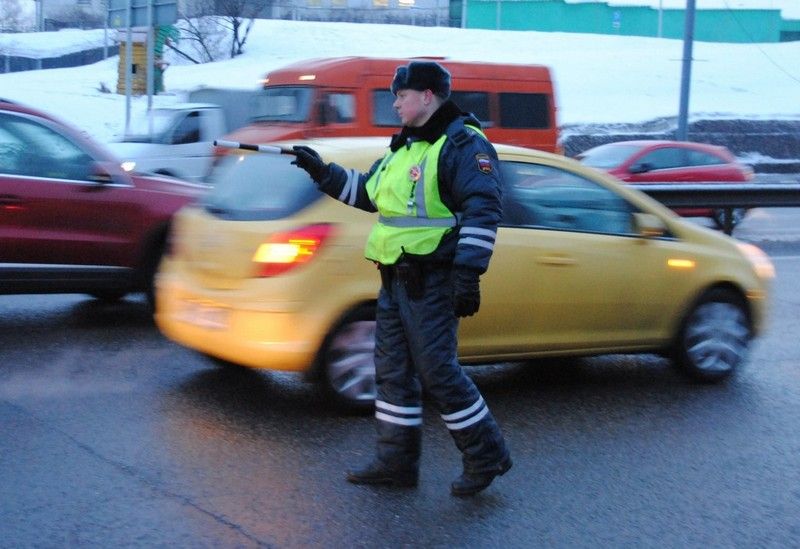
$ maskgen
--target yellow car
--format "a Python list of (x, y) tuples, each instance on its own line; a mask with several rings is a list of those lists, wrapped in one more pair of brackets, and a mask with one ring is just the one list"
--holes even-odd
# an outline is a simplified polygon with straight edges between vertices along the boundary
[[(514, 361), (536, 357), (654, 352), (668, 355), (687, 373), (704, 381), (727, 377), (745, 358), (749, 342), (762, 328), (769, 280), (774, 274), (773, 266), (761, 250), (680, 218), (660, 204), (611, 177), (566, 158), (533, 150), (497, 145), (504, 181), (504, 215), (488, 272), (481, 278), (481, 312), (461, 322), (459, 354), (463, 363)], [(183, 208), (174, 219), (170, 254), (164, 259), (157, 280), (157, 325), (167, 337), (223, 363), (263, 369), (299, 371), (313, 375), (341, 403), (358, 407), (370, 406), (374, 397), (374, 307), (380, 281), (375, 265), (363, 258), (363, 248), (374, 217), (321, 194), (304, 171), (290, 165), (291, 155), (248, 153), (229, 155), (213, 172), (213, 189), (199, 204)], [(304, 141), (327, 160), (364, 171), (385, 152), (387, 138), (329, 138)]]

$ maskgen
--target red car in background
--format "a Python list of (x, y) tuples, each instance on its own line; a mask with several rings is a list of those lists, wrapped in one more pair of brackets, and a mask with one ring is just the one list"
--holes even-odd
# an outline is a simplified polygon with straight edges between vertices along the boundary
[(168, 229), (173, 213), (202, 194), (207, 187), (165, 177), (128, 173), (121, 168), (119, 160), (76, 130), (48, 114), (0, 99), (0, 294), (85, 293), (104, 299), (117, 299), (132, 291), (145, 291), (152, 300), (153, 279), (165, 247)]
[[(576, 157), (581, 163), (607, 172), (626, 182), (637, 183), (662, 182), (747, 182), (753, 180), (753, 171), (749, 166), (739, 163), (731, 152), (725, 147), (693, 142), (657, 140), (637, 140), (616, 142), (598, 146), (581, 153)], [(720, 229), (725, 227), (725, 209), (697, 208), (681, 208), (674, 210), (680, 215), (688, 217), (710, 217)], [(745, 208), (733, 209), (732, 227), (736, 225), (747, 215)]]

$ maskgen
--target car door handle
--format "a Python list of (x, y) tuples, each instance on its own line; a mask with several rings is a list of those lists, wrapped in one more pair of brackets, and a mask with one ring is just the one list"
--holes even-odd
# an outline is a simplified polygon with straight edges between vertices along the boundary
[(576, 259), (570, 256), (565, 255), (553, 254), (549, 254), (547, 255), (540, 256), (536, 259), (538, 263), (546, 265), (563, 266), (567, 266), (576, 265), (577, 263)]

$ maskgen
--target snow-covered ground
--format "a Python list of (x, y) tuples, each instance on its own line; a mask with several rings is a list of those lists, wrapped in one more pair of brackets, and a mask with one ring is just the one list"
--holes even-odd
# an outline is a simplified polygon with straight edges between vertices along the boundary
[[(175, 57), (165, 76), (167, 93), (154, 97), (154, 105), (181, 101), (181, 92), (202, 86), (217, 87), (255, 88), (259, 79), (269, 70), (306, 58), (353, 55), (374, 56), (442, 56), (455, 59), (544, 64), (552, 67), (559, 105), (560, 125), (622, 123), (637, 123), (678, 114), (683, 41), (666, 39), (520, 31), (501, 31), (346, 23), (300, 22), (258, 19), (248, 39), (245, 54), (234, 59), (199, 65), (187, 64)], [(765, 44), (730, 44), (695, 42), (690, 105), (690, 118), (713, 118), (800, 119), (800, 42)], [(102, 86), (115, 91), (119, 58), (113, 57), (95, 64), (81, 67), (0, 74), (0, 96), (56, 113), (101, 141), (113, 141), (125, 128), (126, 97), (101, 91)], [(27, 35), (0, 35), (0, 52), (36, 49), (37, 54), (64, 52), (79, 43), (103, 44), (103, 30), (58, 32)], [(146, 96), (132, 100), (133, 117), (147, 109)]]

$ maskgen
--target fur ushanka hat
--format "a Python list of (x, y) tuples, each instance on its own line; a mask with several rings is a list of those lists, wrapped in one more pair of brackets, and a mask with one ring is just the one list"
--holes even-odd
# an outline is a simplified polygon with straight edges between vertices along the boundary
[(418, 91), (422, 91), (429, 89), (435, 94), (445, 100), (450, 96), (451, 77), (450, 73), (443, 67), (437, 63), (432, 61), (411, 61), (408, 65), (398, 67), (391, 85), (391, 92), (396, 95), (399, 90), (404, 89), (410, 89)]

